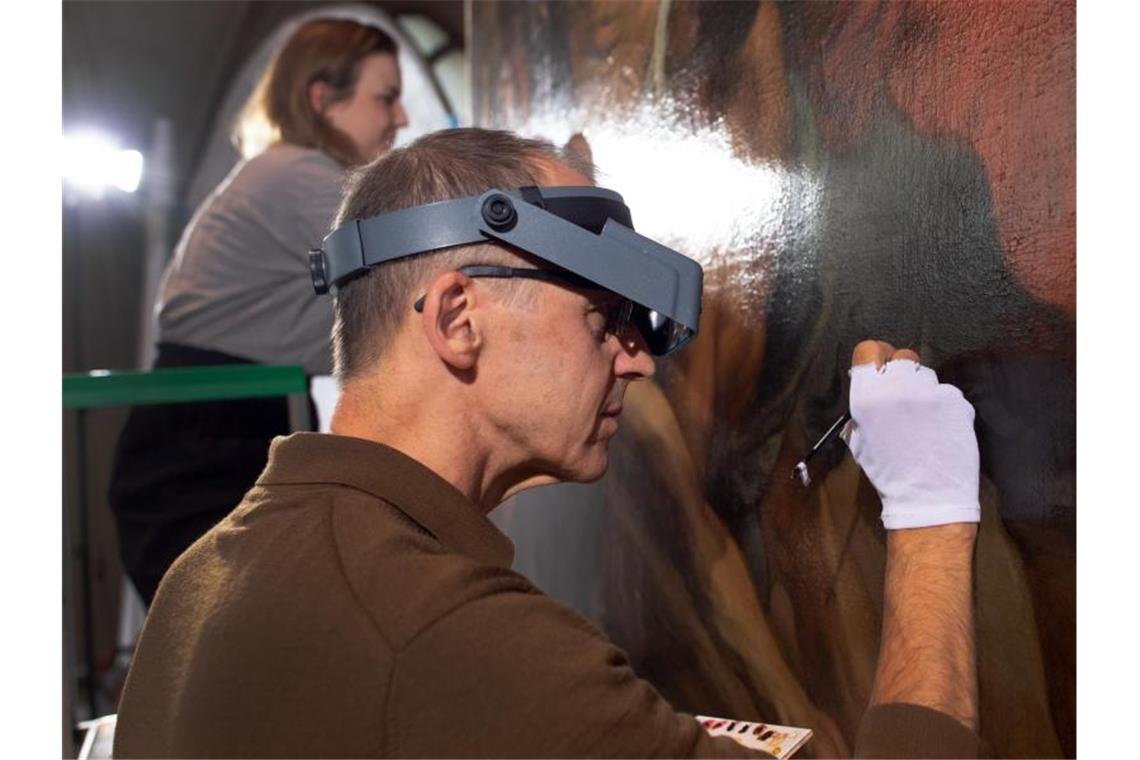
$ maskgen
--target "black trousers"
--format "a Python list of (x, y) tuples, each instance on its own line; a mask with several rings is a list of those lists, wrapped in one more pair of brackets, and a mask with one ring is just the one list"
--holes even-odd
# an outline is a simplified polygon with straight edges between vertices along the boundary
[[(108, 499), (116, 521), (122, 561), (137, 590), (149, 607), (162, 576), (175, 559), (235, 507), (265, 467), (270, 439), (289, 432), (288, 404), (284, 397), (140, 406), (132, 408), (116, 448)], [(158, 346), (157, 368), (252, 363), (227, 354), (165, 343)]]

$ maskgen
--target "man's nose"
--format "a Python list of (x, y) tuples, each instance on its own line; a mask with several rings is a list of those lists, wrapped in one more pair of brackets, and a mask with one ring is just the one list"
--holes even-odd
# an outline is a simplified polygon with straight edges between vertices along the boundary
[(395, 124), (397, 128), (402, 128), (408, 126), (409, 122), (407, 116), (407, 114), (401, 101), (397, 101), (395, 109)]
[(638, 329), (629, 330), (630, 336), (620, 342), (620, 348), (618, 354), (615, 358), (615, 373), (620, 377), (625, 377), (631, 380), (648, 379), (654, 375), (656, 367), (644, 338)]

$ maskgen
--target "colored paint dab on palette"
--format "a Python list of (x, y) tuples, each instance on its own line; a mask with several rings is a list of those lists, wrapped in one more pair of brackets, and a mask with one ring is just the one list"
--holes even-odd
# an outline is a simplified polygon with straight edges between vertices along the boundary
[(695, 716), (697, 720), (711, 736), (726, 736), (749, 748), (764, 751), (778, 758), (790, 758), (813, 736), (810, 729), (705, 716)]

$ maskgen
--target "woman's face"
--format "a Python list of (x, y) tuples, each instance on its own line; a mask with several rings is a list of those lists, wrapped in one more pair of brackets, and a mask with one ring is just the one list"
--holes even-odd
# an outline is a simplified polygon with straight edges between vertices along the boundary
[(401, 101), (401, 74), (396, 58), (389, 53), (373, 53), (361, 62), (359, 74), (352, 97), (331, 103), (325, 107), (323, 114), (331, 124), (349, 137), (363, 160), (370, 161), (389, 151), (393, 144), (397, 131), (409, 123)]

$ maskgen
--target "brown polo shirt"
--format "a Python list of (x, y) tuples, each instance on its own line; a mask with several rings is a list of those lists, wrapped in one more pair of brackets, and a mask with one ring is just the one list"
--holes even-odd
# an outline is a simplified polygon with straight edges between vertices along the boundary
[[(581, 616), (538, 591), (526, 578), (512, 571), (513, 545), (467, 498), (427, 468), (387, 446), (343, 436), (301, 433), (273, 441), (266, 470), (235, 511), (181, 555), (162, 581), (144, 627), (120, 703), (114, 751), (115, 757), (325, 757), (756, 756), (727, 738), (711, 739), (691, 716), (676, 713), (654, 688), (633, 673), (623, 653)], [(904, 722), (888, 720), (885, 727), (864, 721), (880, 741)]]

